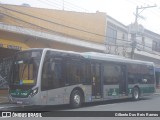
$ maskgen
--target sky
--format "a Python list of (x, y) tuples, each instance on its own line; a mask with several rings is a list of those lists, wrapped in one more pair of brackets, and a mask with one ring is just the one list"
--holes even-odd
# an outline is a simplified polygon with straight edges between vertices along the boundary
[(135, 19), (136, 7), (141, 7), (154, 6), (156, 3), (156, 7), (148, 8), (147, 8), (142, 11), (142, 9), (139, 9), (139, 12), (141, 12), (139, 15), (143, 16), (144, 19), (139, 18), (138, 21), (138, 23), (142, 25), (143, 27), (156, 33), (160, 34), (160, 0), (0, 0), (0, 3), (5, 4), (9, 4), (20, 5), (24, 3), (28, 4), (32, 7), (36, 7), (54, 9), (65, 10), (83, 12), (88, 12), (95, 13), (96, 11), (103, 12), (112, 17), (118, 21), (125, 25), (130, 25), (128, 24), (134, 23)]

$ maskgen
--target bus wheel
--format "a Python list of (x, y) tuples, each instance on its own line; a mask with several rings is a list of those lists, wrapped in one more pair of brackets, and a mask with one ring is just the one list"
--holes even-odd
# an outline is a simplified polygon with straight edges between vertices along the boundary
[(132, 96), (133, 100), (139, 100), (140, 94), (138, 87), (134, 87), (133, 89)]
[(77, 108), (81, 106), (82, 104), (82, 94), (79, 90), (76, 90), (72, 91), (70, 99), (70, 103), (72, 108)]

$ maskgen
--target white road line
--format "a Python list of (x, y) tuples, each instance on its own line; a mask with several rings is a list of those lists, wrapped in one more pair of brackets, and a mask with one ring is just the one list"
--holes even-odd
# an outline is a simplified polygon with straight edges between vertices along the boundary
[(7, 107), (0, 107), (0, 109), (5, 108)]
[(4, 106), (2, 107), (1, 105), (0, 109), (7, 108), (17, 107), (19, 106)]

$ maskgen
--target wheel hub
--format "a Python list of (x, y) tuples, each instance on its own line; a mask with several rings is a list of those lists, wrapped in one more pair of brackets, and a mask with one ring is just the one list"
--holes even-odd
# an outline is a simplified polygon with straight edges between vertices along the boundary
[(79, 95), (75, 95), (74, 98), (75, 103), (78, 104), (80, 103), (80, 96)]
[(134, 90), (134, 95), (137, 100), (139, 96), (137, 89), (135, 92)]

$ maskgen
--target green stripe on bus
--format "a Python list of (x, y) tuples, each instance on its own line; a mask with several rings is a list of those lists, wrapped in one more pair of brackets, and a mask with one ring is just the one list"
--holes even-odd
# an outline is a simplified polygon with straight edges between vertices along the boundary
[(107, 91), (107, 96), (115, 96), (119, 95), (119, 88), (112, 88), (110, 89), (109, 89), (108, 93)]
[(153, 87), (140, 87), (142, 93), (154, 93), (155, 92), (155, 88)]
[[(118, 96), (119, 94), (119, 88), (110, 88), (107, 92), (107, 96)], [(142, 93), (154, 93), (155, 92), (155, 88), (153, 87), (140, 87), (141, 94)], [(132, 94), (132, 89), (134, 88), (128, 88), (128, 94)]]
[(22, 96), (20, 97), (24, 96), (28, 96), (28, 94), (32, 91), (30, 90), (11, 90), (10, 93), (11, 95), (19, 97), (17, 96)]

